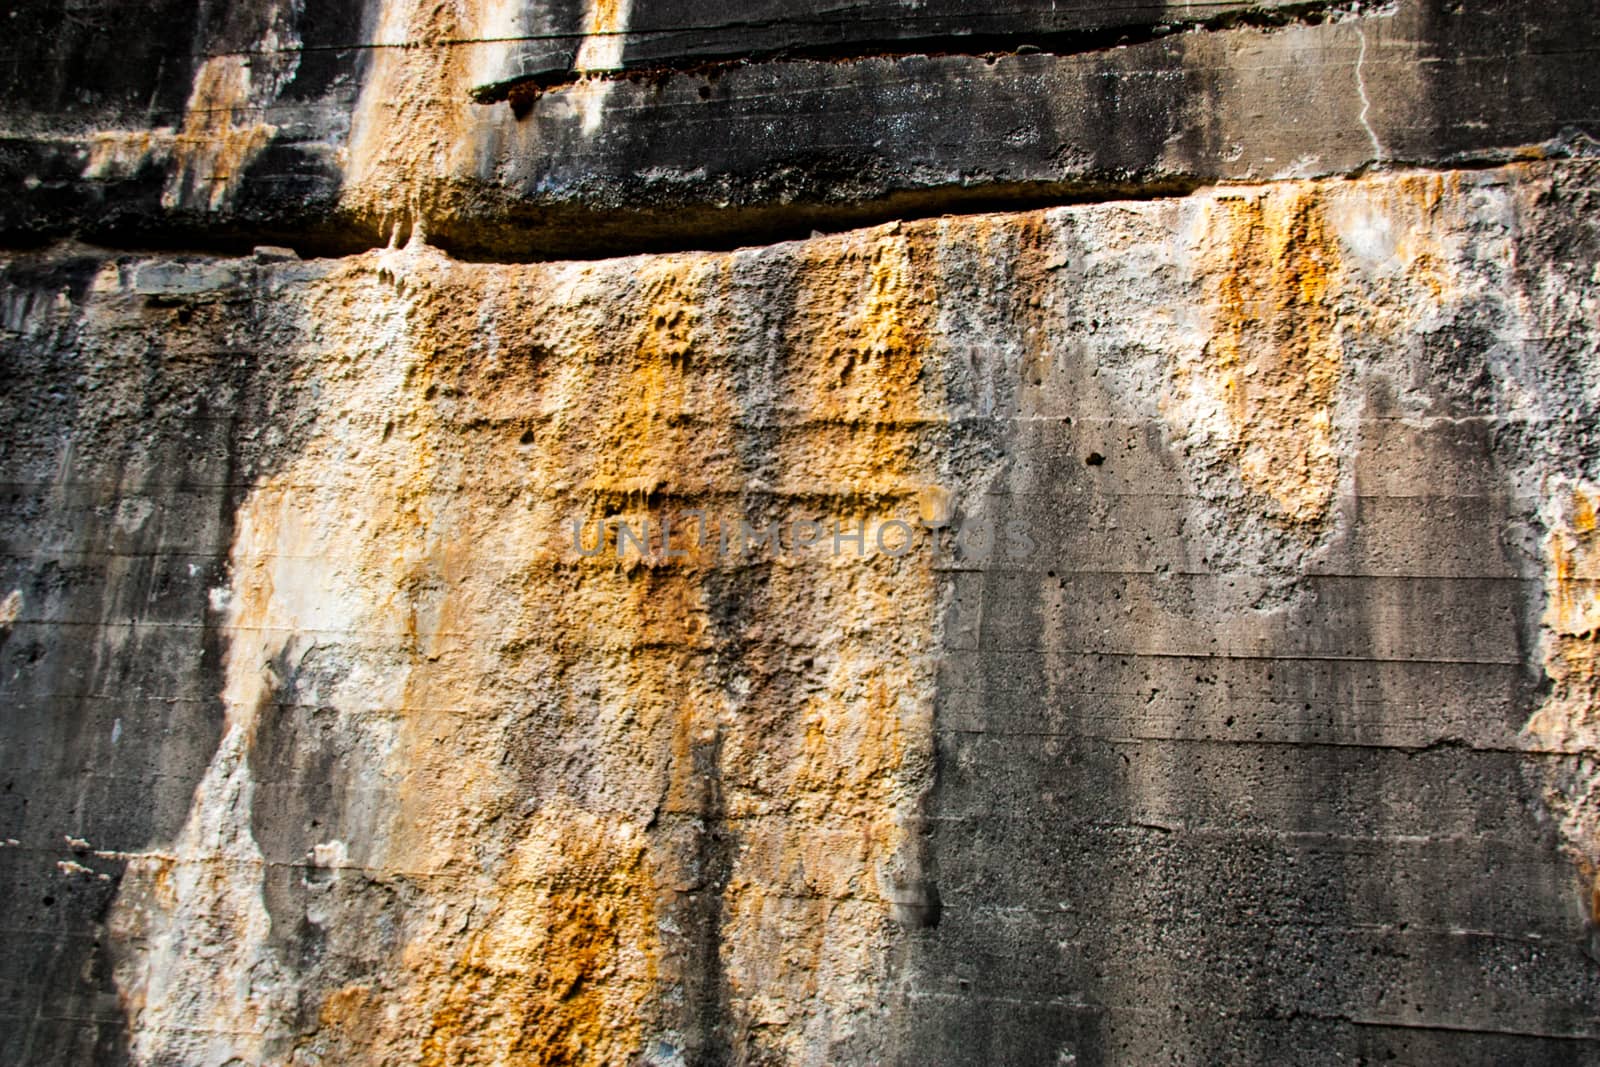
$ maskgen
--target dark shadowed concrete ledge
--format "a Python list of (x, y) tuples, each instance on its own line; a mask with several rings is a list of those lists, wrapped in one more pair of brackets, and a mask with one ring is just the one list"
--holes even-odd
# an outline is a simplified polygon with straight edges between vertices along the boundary
[[(1143, 24), (1148, 40), (1108, 47), (1095, 33), (1135, 34), (1136, 27), (1084, 22), (1083, 5), (1069, 5), (1081, 37), (1040, 35), (1037, 11), (971, 37), (974, 46), (1012, 48), (969, 55), (849, 54), (859, 43), (835, 42), (847, 57), (700, 62), (709, 38), (686, 40), (674, 59), (618, 30), (615, 49), (597, 58), (623, 69), (585, 73), (534, 64), (524, 54), (538, 27), (500, 26), (494, 39), (474, 41), (464, 20), (412, 20), (385, 30), (375, 14), (325, 10), (314, 0), (294, 26), (263, 15), (253, 31), (300, 44), (253, 52), (242, 13), (196, 37), (188, 87), (155, 62), (100, 94), (45, 96), (39, 85), (87, 79), (82, 52), (40, 53), (49, 78), (27, 79), (21, 41), (13, 43), (9, 128), (0, 143), (0, 239), (17, 246), (70, 235), (119, 246), (237, 248), (268, 241), (329, 253), (381, 245), (421, 224), (429, 240), (467, 258), (590, 258), (636, 251), (728, 247), (899, 217), (1184, 192), (1207, 183), (1350, 174), (1375, 166), (1464, 166), (1584, 150), (1600, 130), (1600, 30), (1586, 2), (1462, 4), (1442, 0), (1260, 11), (1227, 22), (1148, 37), (1185, 21), (1171, 13)], [(513, 84), (515, 70), (553, 71), (558, 85), (510, 90), (507, 101), (479, 104), (484, 84)], [(1055, 54), (1029, 41), (1091, 44), (1089, 51)], [(777, 49), (796, 32), (792, 20), (771, 31)]]

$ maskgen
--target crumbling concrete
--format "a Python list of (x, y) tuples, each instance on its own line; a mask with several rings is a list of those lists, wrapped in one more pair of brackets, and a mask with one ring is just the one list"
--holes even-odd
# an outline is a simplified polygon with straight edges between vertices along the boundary
[(0, 570), (0, 879), (13, 903), (0, 986), (0, 1061), (31, 1064), (1579, 1063), (1600, 1050), (1595, 739), (1598, 165), (1590, 160), (1593, 17), (1547, 5), (1146, 5), (1111, 19), (1092, 4), (1011, 4), (984, 17), (930, 3), (925, 26), (875, 3), (827, 37), (804, 4), (724, 32), (691, 4), (235, 8), (188, 21), (163, 8), (128, 33), (127, 62), (89, 78), (101, 14), (18, 8), (44, 67), (10, 76), (0, 347), (7, 365)]

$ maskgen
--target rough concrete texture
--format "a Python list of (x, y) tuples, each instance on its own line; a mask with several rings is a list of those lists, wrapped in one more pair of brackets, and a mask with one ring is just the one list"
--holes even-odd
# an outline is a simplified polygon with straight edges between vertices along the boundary
[[(950, 20), (951, 2), (907, 6), (879, 32), (873, 4), (785, 3), (786, 18), (668, 36), (630, 33), (629, 26), (718, 26), (729, 14), (708, 4), (650, 0), (510, 4), (466, 1), (245, 0), (188, 14), (185, 0), (137, 0), (156, 17), (127, 27), (109, 2), (81, 14), (57, 12), (57, 0), (17, 0), (20, 33), (0, 43), (0, 96), (10, 107), (0, 127), (0, 177), (13, 193), (0, 207), (0, 236), (18, 242), (77, 234), (104, 241), (246, 250), (254, 243), (285, 243), (309, 251), (355, 252), (423, 227), (431, 243), (460, 255), (506, 259), (728, 246), (948, 209), (1039, 204), (1069, 197), (1171, 193), (1209, 182), (1349, 174), (1375, 163), (1472, 164), (1586, 151), (1600, 131), (1600, 30), (1589, 0), (1417, 0), (1298, 5), (1019, 3)], [(574, 50), (570, 67), (527, 58), (528, 47)], [(105, 52), (104, 33), (114, 23), (135, 63)], [(747, 46), (765, 62), (713, 60)], [(787, 49), (794, 37), (809, 35), (815, 49)], [(1158, 5), (1165, 20), (1134, 25)]]
[(739, 21), (699, 3), (137, 5), (116, 65), (101, 27), (123, 10), (27, 2), (5, 47), (0, 377), (0, 889), (8, 903), (0, 971), (0, 1063), (176, 1065), (1600, 1063), (1600, 371), (1600, 162), (1590, 160), (1596, 21), (1582, 4), (992, 4), (757, 4)]

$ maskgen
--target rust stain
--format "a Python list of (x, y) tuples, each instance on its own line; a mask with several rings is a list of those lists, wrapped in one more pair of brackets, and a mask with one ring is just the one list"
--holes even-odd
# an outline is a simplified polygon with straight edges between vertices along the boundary
[(370, 1049), (383, 1024), (384, 996), (369, 983), (355, 982), (336, 988), (325, 996), (318, 1012), (315, 1032), (300, 1038), (295, 1047), (317, 1055), (325, 1062), (347, 1063), (358, 1062)]
[(134, 177), (143, 166), (152, 161), (164, 163), (171, 161), (176, 133), (171, 126), (152, 129), (124, 131), (98, 131), (92, 135), (89, 145), (89, 159), (84, 171), (84, 177), (95, 180), (124, 180)]
[[(727, 805), (751, 830), (725, 892), (723, 958), (731, 1000), (754, 1045), (777, 1057), (795, 1057), (831, 1037), (825, 1019), (865, 1018), (893, 936), (887, 888), (907, 862), (902, 816), (920, 788), (915, 761), (907, 760), (931, 689), (925, 659), (934, 634), (934, 583), (925, 551), (891, 562), (834, 561), (774, 569), (767, 579), (771, 601), (759, 620), (775, 641), (750, 653), (751, 668), (769, 679), (739, 713), (740, 728), (724, 741)], [(931, 276), (932, 227), (890, 227), (801, 245), (795, 263), (793, 310), (782, 355), (784, 431), (778, 442), (780, 490), (800, 495), (823, 494), (840, 521), (853, 521), (900, 506), (914, 518), (918, 495), (934, 474), (916, 444), (926, 424), (942, 415), (941, 397), (924, 374), (937, 300), (924, 281)], [(798, 620), (833, 620), (818, 633)]]
[[(284, 474), (256, 488), (240, 512), (231, 579), (229, 715), (246, 713), (270, 684), (263, 665), (312, 636), (378, 684), (337, 709), (379, 740), (360, 786), (384, 821), (373, 834), (375, 876), (397, 888), (400, 950), (381, 987), (335, 984), (316, 1018), (343, 1060), (469, 1064), (625, 1062), (711, 1002), (748, 1059), (795, 1060), (874, 1020), (896, 935), (891, 904), (919, 876), (906, 829), (929, 766), (937, 586), (926, 552), (898, 560), (779, 559), (732, 567), (699, 548), (634, 564), (572, 555), (565, 521), (581, 508), (642, 524), (696, 503), (834, 520), (949, 515), (928, 430), (947, 416), (938, 378), (936, 225), (919, 223), (760, 251), (758, 289), (790, 305), (758, 355), (743, 329), (753, 310), (728, 297), (739, 256), (673, 256), (602, 265), (497, 267), (458, 264), (422, 247), (365, 257), (333, 271), (303, 311), (321, 367), (326, 424)], [(1311, 528), (1325, 517), (1338, 476), (1330, 427), (1342, 363), (1336, 312), (1342, 267), (1317, 194), (1303, 190), (1219, 201), (1205, 269), (1215, 315), (1204, 362), (1176, 374), (1189, 403), (1214, 398), (1227, 455), (1280, 523)], [(1553, 502), (1547, 627), (1552, 698), (1528, 730), (1537, 745), (1593, 747), (1600, 570), (1595, 490), (1583, 486)], [(245, 851), (130, 864), (128, 893), (146, 892), (155, 910), (214, 913), (230, 955), (189, 962), (186, 977), (216, 987), (249, 988), (272, 951), (261, 914), (207, 905), (259, 891), (259, 858)], [(408, 140), (434, 105), (421, 100), (399, 140), (366, 143), (373, 181), (428, 174), (424, 143)], [(275, 1000), (231, 1002), (219, 991), (204, 1025), (261, 1032), (284, 1012)], [(1582, 871), (1597, 871), (1590, 802), (1585, 795), (1561, 801)], [(249, 791), (209, 791), (206, 831), (248, 827)], [(420, 59), (390, 85), (440, 93), (454, 74)], [(979, 220), (955, 227), (980, 246), (1009, 224)], [(442, 6), (411, 14), (442, 34), (460, 13)], [(192, 985), (159, 989), (183, 1025)], [(399, 186), (359, 192), (387, 211)], [(1410, 256), (1431, 290), (1432, 252)], [(128, 986), (126, 1002), (144, 1011), (145, 986)], [(124, 914), (116, 927), (124, 944), (140, 936)], [(1423, 212), (1440, 193), (1417, 186)]]
[[(1404, 266), (1406, 277), (1424, 288), (1435, 305), (1441, 305), (1457, 297), (1456, 287), (1447, 252), (1438, 246), (1435, 225), (1442, 204), (1456, 200), (1461, 194), (1459, 174), (1418, 174), (1395, 178), (1389, 191), (1373, 185), (1374, 197), (1380, 197), (1386, 192), (1393, 202), (1393, 212), (1406, 221), (1396, 249), (1397, 256)], [(1414, 316), (1418, 310), (1415, 300), (1406, 300), (1404, 294), (1395, 293), (1394, 306), (1408, 309)]]
[[(1577, 483), (1558, 493), (1548, 512), (1546, 599), (1544, 617), (1544, 669), (1551, 685), (1548, 696), (1523, 729), (1524, 742), (1536, 750), (1586, 756), (1600, 747), (1600, 532), (1596, 528), (1596, 513), (1600, 503), (1600, 487)], [(1559, 769), (1551, 771), (1543, 799), (1560, 824), (1567, 849), (1590, 892), (1591, 922), (1600, 927), (1600, 783), (1589, 773), (1574, 775)]]
[(1545, 624), (1550, 631), (1563, 639), (1593, 641), (1600, 627), (1600, 535), (1596, 528), (1596, 496), (1582, 486), (1571, 489), (1561, 513), (1563, 520), (1549, 535), (1547, 548), (1552, 570)]
[(1218, 297), (1222, 318), (1211, 352), (1238, 434), (1239, 465), (1247, 484), (1273, 498), (1289, 523), (1321, 520), (1331, 503), (1338, 466), (1331, 440), (1331, 410), (1341, 364), (1328, 297), (1338, 268), (1337, 246), (1328, 233), (1316, 195), (1307, 193), (1280, 205), (1275, 199), (1240, 200), (1227, 204), (1231, 268), (1224, 274)]
[(627, 38), (625, 33), (631, 13), (632, 0), (587, 0), (584, 21), (584, 38), (574, 59), (573, 68), (580, 76), (580, 80), (569, 88), (573, 103), (581, 116), (583, 132), (590, 135), (597, 131), (603, 118), (605, 101), (614, 87), (614, 82), (604, 77), (604, 73), (622, 69)]
[[(653, 883), (645, 838), (630, 827), (582, 811), (543, 812), (496, 889), (489, 915), (449, 971), (442, 1004), (434, 1009), (419, 1061), (427, 1067), (486, 1063), (591, 1064), (624, 1062), (638, 1049), (644, 1001), (653, 993), (655, 928)], [(430, 951), (414, 953), (432, 961)]]
[(1571, 524), (1573, 532), (1581, 538), (1596, 533), (1596, 504), (1594, 499), (1580, 489), (1573, 492), (1571, 504)]
[(790, 394), (798, 406), (797, 417), (815, 447), (827, 450), (822, 467), (841, 491), (871, 497), (916, 490), (923, 472), (915, 458), (915, 440), (926, 422), (942, 414), (925, 389), (923, 358), (929, 338), (934, 301), (915, 281), (926, 276), (927, 230), (916, 230), (917, 240), (894, 224), (842, 242), (814, 242), (801, 248), (792, 351), (805, 361), (787, 368), (799, 381)]
[(196, 74), (183, 125), (172, 142), (172, 153), (177, 166), (163, 197), (165, 207), (199, 207), (213, 212), (227, 203), (250, 161), (267, 145), (277, 128), (263, 120), (265, 95), (253, 86), (249, 56), (229, 55), (207, 59)]
[(719, 474), (726, 480), (733, 451), (732, 422), (736, 410), (731, 394), (690, 365), (702, 331), (700, 300), (722, 268), (713, 260), (689, 257), (661, 257), (642, 267), (636, 281), (642, 310), (620, 349), (602, 355), (608, 373), (606, 402), (595, 409), (605, 430), (597, 449), (599, 461), (592, 488), (603, 498), (631, 506), (631, 522), (636, 530), (651, 516), (650, 502), (665, 490), (676, 498), (693, 497)]
[(469, 49), (449, 46), (449, 42), (472, 39), (478, 26), (488, 24), (491, 13), (475, 0), (397, 0), (382, 4), (376, 42), (390, 47), (377, 48), (353, 115), (342, 203), (356, 218), (399, 244), (426, 236), (430, 220), (448, 214), (458, 187), (452, 176), (471, 169), (467, 164), (475, 144)]
[[(393, 541), (409, 565), (396, 589), (396, 602), (437, 589), (415, 632), (404, 734), (408, 772), (393, 841), (435, 870), (469, 871), (487, 826), (502, 818), (527, 827), (524, 844), (475, 897), (487, 924), (464, 937), (434, 928), (413, 940), (405, 955), (421, 976), (411, 999), (432, 1021), (419, 1049), (423, 1063), (612, 1063), (632, 1057), (661, 1012), (657, 930), (657, 869), (675, 862), (637, 828), (649, 813), (642, 799), (627, 799), (661, 758), (651, 743), (675, 683), (692, 683), (695, 584), (683, 568), (652, 568), (635, 579), (612, 558), (586, 561), (574, 572), (552, 565), (564, 515), (526, 506), (529, 472), (593, 470), (592, 500), (615, 500), (618, 490), (675, 484), (689, 472), (704, 472), (695, 431), (680, 414), (695, 401), (684, 376), (693, 346), (694, 295), (706, 276), (701, 260), (651, 263), (627, 301), (638, 309), (638, 329), (602, 334), (609, 320), (569, 313), (558, 326), (559, 302), (492, 269), (422, 270), (408, 280), (410, 365), (405, 388), (405, 439), (386, 498), (395, 501)], [(560, 735), (586, 748), (605, 787), (598, 795), (564, 776), (540, 778), (554, 793), (527, 819), (513, 812), (520, 774), (547, 775), (536, 752), (505, 751), (505, 718), (523, 697), (481, 682), (483, 672), (513, 670), (530, 654), (556, 672), (589, 678), (596, 700), (554, 705)], [(461, 478), (496, 486), (459, 508)], [(486, 322), (505, 343), (492, 357), (479, 343)], [(651, 516), (647, 491), (632, 496), (636, 526)], [(488, 644), (465, 643), (451, 633), (498, 633)], [(601, 280), (585, 276), (579, 292), (592, 293)], [(578, 370), (563, 383), (551, 363)]]
[[(379, 754), (355, 770), (381, 819), (363, 845), (380, 877), (404, 886), (391, 986), (341, 989), (322, 1003), (317, 1047), (427, 1064), (624, 1063), (662, 1034), (687, 1034), (714, 1002), (724, 1034), (752, 1032), (752, 1046), (793, 1055), (843, 1026), (869, 1025), (893, 936), (890, 891), (905, 870), (903, 816), (919, 794), (931, 698), (935, 584), (925, 552), (899, 560), (772, 560), (747, 568), (715, 560), (708, 549), (632, 563), (571, 552), (567, 520), (585, 509), (642, 524), (700, 502), (737, 516), (748, 501), (783, 515), (851, 519), (898, 506), (909, 519), (934, 475), (921, 436), (942, 405), (923, 368), (932, 341), (931, 228), (852, 235), (766, 253), (759, 269), (790, 280), (783, 339), (759, 350), (740, 335), (748, 312), (729, 298), (736, 256), (660, 257), (617, 265), (499, 267), (459, 264), (418, 244), (341, 264), (306, 299), (326, 421), (285, 472), (254, 490), (242, 509), (234, 558), (231, 702), (244, 705), (270, 683), (259, 667), (311, 642), (366, 683), (329, 699)], [(236, 985), (274, 951), (262, 916), (248, 909), (232, 955), (204, 979)], [(276, 1006), (218, 1001), (217, 1029), (269, 1026)], [(217, 893), (258, 893), (260, 870), (233, 865)], [(215, 817), (248, 826), (248, 790)], [(210, 891), (182, 884), (177, 895), (198, 902)]]
[(575, 66), (576, 70), (585, 71), (611, 69), (620, 58), (621, 47), (605, 39), (619, 34), (626, 29), (626, 23), (631, 7), (631, 0), (589, 0), (585, 10), (584, 33), (589, 39), (584, 42)]
[(292, 23), (280, 9), (271, 8), (259, 13), (264, 20), (254, 54), (232, 52), (203, 59), (195, 72), (180, 128), (99, 131), (92, 135), (84, 176), (96, 180), (130, 179), (152, 161), (170, 166), (163, 194), (163, 206), (170, 210), (217, 211), (231, 203), (250, 164), (278, 133), (267, 117), (271, 106), (298, 66), (299, 50)]
[(1184, 407), (1219, 412), (1221, 444), (1249, 489), (1271, 503), (1270, 517), (1285, 527), (1313, 532), (1328, 515), (1337, 487), (1339, 465), (1333, 438), (1333, 414), (1343, 361), (1334, 304), (1341, 276), (1340, 248), (1326, 221), (1319, 191), (1306, 185), (1285, 192), (1243, 193), (1218, 198), (1205, 257), (1214, 319), (1210, 339), (1199, 363), (1178, 367), (1174, 376), (1178, 403), (1168, 408), (1175, 418)]

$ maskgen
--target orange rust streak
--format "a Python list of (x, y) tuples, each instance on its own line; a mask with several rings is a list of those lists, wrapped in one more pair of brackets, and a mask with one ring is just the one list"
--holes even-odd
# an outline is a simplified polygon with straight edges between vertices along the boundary
[(1331, 299), (1340, 275), (1340, 254), (1316, 192), (1307, 188), (1288, 196), (1260, 194), (1222, 200), (1226, 246), (1217, 254), (1227, 262), (1215, 289), (1217, 323), (1201, 373), (1210, 378), (1226, 400), (1233, 436), (1232, 449), (1246, 485), (1274, 502), (1278, 521), (1290, 526), (1314, 526), (1327, 516), (1336, 487), (1337, 465), (1331, 434), (1332, 407), (1342, 365)]

